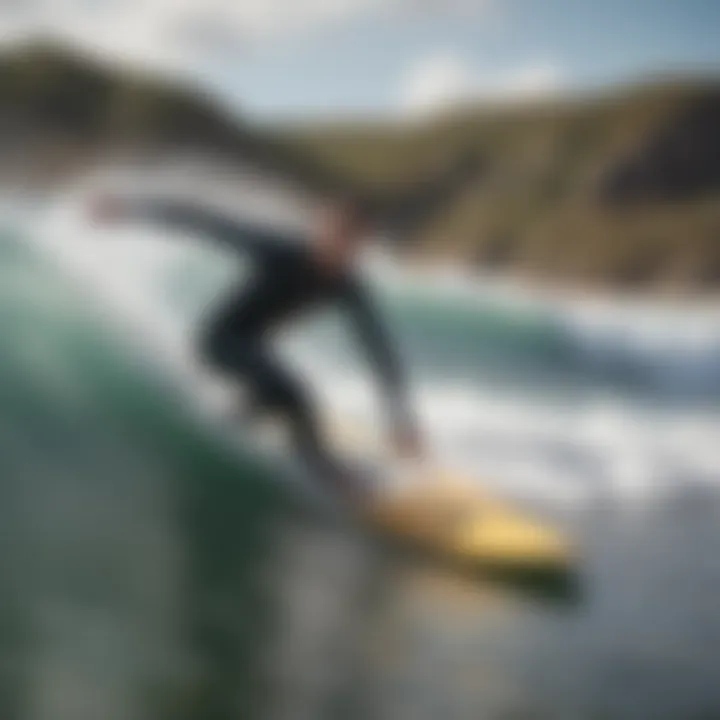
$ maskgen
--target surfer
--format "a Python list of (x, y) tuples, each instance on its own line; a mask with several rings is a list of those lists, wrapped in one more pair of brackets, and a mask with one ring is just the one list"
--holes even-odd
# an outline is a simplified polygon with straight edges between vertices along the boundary
[(215, 370), (240, 382), (247, 388), (252, 411), (278, 413), (287, 423), (295, 449), (315, 473), (351, 492), (363, 492), (339, 466), (323, 439), (316, 409), (305, 384), (285, 367), (274, 353), (271, 340), (274, 331), (303, 312), (322, 306), (335, 305), (345, 309), (365, 348), (383, 390), (394, 447), (402, 456), (418, 456), (422, 445), (409, 405), (402, 369), (370, 295), (356, 271), (358, 254), (373, 227), (372, 212), (362, 201), (344, 198), (329, 202), (321, 209), (307, 237), (274, 231), (247, 224), (198, 204), (184, 201), (116, 195), (97, 196), (91, 207), (92, 218), (98, 222), (145, 221), (200, 235), (249, 256), (254, 270), (250, 279), (235, 289), (206, 323), (199, 337), (200, 358)]

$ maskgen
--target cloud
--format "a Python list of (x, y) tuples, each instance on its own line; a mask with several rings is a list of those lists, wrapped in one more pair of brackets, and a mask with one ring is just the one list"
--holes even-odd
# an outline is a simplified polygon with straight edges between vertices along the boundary
[(254, 45), (286, 38), (290, 35), (317, 30), (374, 15), (380, 17), (389, 13), (417, 14), (444, 14), (458, 10), (477, 10), (486, 8), (492, 0), (0, 0), (0, 43), (40, 33), (59, 37), (122, 59), (169, 67), (193, 66), (203, 56), (244, 50)]
[(356, 18), (383, 7), (383, 0), (0, 0), (0, 44), (37, 35), (56, 37), (127, 60), (172, 67), (193, 64), (201, 54), (245, 48), (249, 45)]
[(477, 71), (460, 56), (453, 52), (441, 51), (429, 55), (413, 65), (403, 80), (400, 92), (400, 108), (406, 114), (423, 115), (439, 111), (454, 105), (483, 101), (492, 102), (524, 101), (541, 98), (557, 93), (564, 86), (564, 74), (557, 64), (547, 61), (542, 61), (491, 75)]
[(401, 107), (411, 113), (422, 113), (455, 103), (466, 98), (474, 92), (475, 80), (471, 68), (457, 55), (449, 53), (436, 53), (422, 60), (413, 66), (403, 82), (400, 99)]

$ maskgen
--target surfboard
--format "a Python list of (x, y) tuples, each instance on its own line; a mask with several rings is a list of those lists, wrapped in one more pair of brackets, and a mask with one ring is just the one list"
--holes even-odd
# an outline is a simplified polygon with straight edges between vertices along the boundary
[[(562, 531), (525, 508), (496, 496), (477, 477), (427, 457), (421, 461), (403, 465), (399, 468), (377, 461), (374, 466), (371, 493), (362, 513), (367, 523), (381, 532), (465, 567), (509, 573), (565, 573), (575, 565), (575, 551), (570, 540)], [(346, 455), (365, 457), (376, 454), (375, 444), (361, 426), (337, 418), (329, 424), (329, 433), (340, 452)]]
[(313, 477), (298, 459), (288, 455), (281, 428), (272, 423), (244, 426), (242, 436), (251, 440), (253, 452), (261, 453), (271, 461), (279, 479), (291, 488), (295, 497), (323, 517), (359, 526), (392, 542), (463, 568), (506, 577), (525, 576), (532, 581), (539, 577), (564, 577), (573, 570), (576, 558), (572, 544), (562, 531), (525, 509), (498, 497), (484, 487), (481, 481), (465, 473), (429, 459), (419, 463), (397, 465), (383, 460), (378, 454), (376, 445), (362, 427), (347, 420), (334, 418), (326, 423), (331, 444), (340, 459), (369, 487), (362, 503), (356, 505), (341, 493), (330, 492), (334, 479)]
[(574, 555), (570, 542), (562, 532), (523, 509), (518, 508), (485, 492), (476, 480), (471, 480), (460, 473), (431, 466), (417, 473), (417, 486), (405, 484), (401, 491), (378, 490), (365, 510), (367, 520), (376, 528), (466, 567), (507, 572), (564, 572), (572, 566)]

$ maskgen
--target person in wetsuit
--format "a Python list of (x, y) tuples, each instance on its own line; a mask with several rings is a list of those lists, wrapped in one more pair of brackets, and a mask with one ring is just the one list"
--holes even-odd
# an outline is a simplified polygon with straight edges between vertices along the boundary
[(312, 232), (306, 237), (284, 234), (243, 223), (197, 204), (163, 199), (136, 199), (119, 196), (107, 196), (96, 199), (92, 214), (96, 221), (142, 220), (201, 235), (250, 257), (254, 271), (250, 279), (234, 290), (205, 325), (200, 340), (201, 355), (213, 368), (244, 383), (248, 387), (253, 408), (280, 413), (288, 422), (295, 447), (301, 455), (323, 479), (342, 483), (346, 479), (325, 446), (314, 407), (304, 384), (279, 362), (272, 349), (272, 334), (282, 325), (300, 314), (322, 306), (335, 305), (345, 308), (367, 351), (383, 388), (396, 449), (406, 456), (420, 453), (420, 442), (409, 406), (401, 368), (369, 294), (355, 270), (356, 257), (370, 228), (367, 211), (359, 203), (345, 199), (328, 204), (322, 211)]

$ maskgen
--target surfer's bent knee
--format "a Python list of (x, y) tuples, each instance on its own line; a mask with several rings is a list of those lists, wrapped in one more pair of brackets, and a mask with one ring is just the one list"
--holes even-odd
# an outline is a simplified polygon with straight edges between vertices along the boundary
[(211, 368), (227, 373), (237, 373), (237, 349), (241, 339), (219, 327), (212, 327), (202, 334), (198, 342), (198, 351), (200, 360)]

